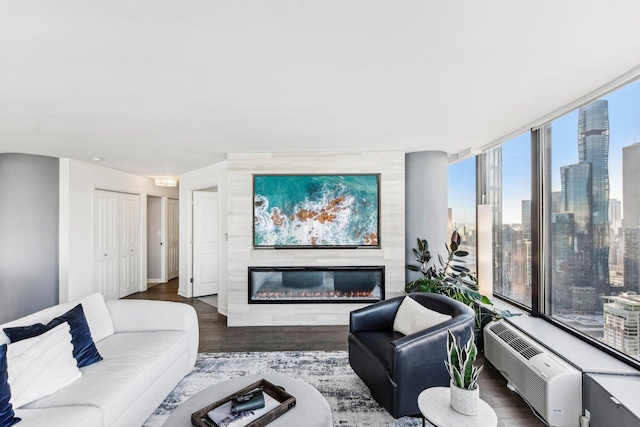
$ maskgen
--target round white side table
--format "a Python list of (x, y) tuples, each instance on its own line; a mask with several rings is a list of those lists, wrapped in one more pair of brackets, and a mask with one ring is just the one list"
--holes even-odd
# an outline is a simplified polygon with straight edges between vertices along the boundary
[(447, 387), (432, 387), (421, 392), (418, 397), (418, 406), (421, 413), (425, 419), (437, 427), (457, 427), (461, 426), (470, 427), (497, 427), (497, 416), (491, 407), (485, 402), (481, 400), (478, 401), (478, 413), (472, 416), (464, 415), (459, 413), (452, 408), (450, 404), (450, 389)]

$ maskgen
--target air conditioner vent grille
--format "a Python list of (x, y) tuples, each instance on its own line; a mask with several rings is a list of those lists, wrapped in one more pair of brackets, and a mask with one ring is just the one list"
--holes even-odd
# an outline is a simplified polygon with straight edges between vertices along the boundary
[(528, 360), (537, 355), (542, 353), (540, 350), (530, 345), (517, 334), (509, 329), (501, 323), (498, 323), (492, 326), (491, 331), (495, 333), (499, 338), (505, 342), (511, 347)]
[(498, 335), (506, 330), (508, 330), (506, 326), (501, 322), (497, 323), (496, 323), (490, 327), (490, 330), (496, 334)]
[(504, 341), (508, 343), (515, 340), (520, 339), (518, 335), (515, 333), (509, 330), (505, 330), (503, 333), (499, 334), (499, 337)]

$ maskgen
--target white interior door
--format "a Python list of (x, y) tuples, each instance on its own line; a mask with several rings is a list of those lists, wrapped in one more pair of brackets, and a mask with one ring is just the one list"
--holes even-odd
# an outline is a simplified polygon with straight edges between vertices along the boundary
[(140, 244), (139, 240), (140, 232), (140, 199), (139, 195), (125, 194), (119, 194), (120, 216), (119, 220), (120, 224), (119, 230), (120, 232), (120, 276), (119, 297), (121, 298), (140, 291), (140, 273), (139, 269), (140, 263)]
[(106, 299), (115, 299), (119, 298), (119, 243), (118, 232), (119, 228), (118, 219), (118, 193), (96, 190), (94, 193), (94, 282)]
[(167, 280), (171, 280), (179, 276), (179, 201), (174, 199), (168, 199), (167, 232)]
[(201, 191), (193, 191), (193, 297), (206, 295), (217, 294), (219, 289), (219, 204), (217, 192)]

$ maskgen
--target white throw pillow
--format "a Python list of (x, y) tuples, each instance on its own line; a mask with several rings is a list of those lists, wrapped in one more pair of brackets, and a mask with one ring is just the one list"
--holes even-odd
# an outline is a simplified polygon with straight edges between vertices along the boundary
[(453, 317), (429, 309), (407, 296), (403, 300), (396, 314), (393, 326), (393, 330), (401, 333), (405, 335), (409, 335), (418, 332), (447, 321)]
[(10, 344), (7, 351), (8, 379), (11, 389), (11, 403), (15, 409), (35, 400), (51, 394), (65, 386), (80, 378), (82, 374), (72, 353), (73, 349), (69, 324), (65, 322), (41, 335)]

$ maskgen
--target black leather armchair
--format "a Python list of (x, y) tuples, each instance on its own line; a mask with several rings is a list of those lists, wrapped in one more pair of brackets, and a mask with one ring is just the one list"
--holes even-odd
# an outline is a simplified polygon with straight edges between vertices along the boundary
[(448, 329), (464, 343), (472, 332), (475, 320), (475, 313), (471, 308), (446, 296), (430, 293), (414, 293), (408, 295), (427, 308), (453, 316), (450, 320), (425, 330), (406, 336), (392, 330), (396, 313), (404, 297), (397, 297), (351, 312), (350, 319), (350, 334), (348, 339), (349, 361), (352, 368), (369, 388), (374, 398), (394, 417), (419, 414), (417, 399), (420, 392), (429, 387), (449, 386), (449, 376), (444, 363), (447, 358), (446, 343)]

